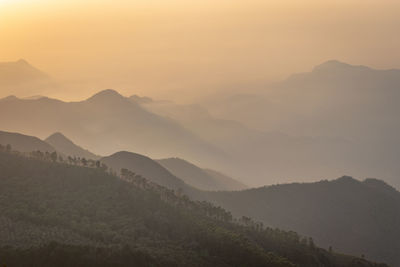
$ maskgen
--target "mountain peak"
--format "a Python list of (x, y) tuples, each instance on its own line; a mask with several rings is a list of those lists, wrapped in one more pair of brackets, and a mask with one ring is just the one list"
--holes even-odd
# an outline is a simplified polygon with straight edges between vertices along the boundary
[(10, 95), (6, 97), (0, 99), (0, 101), (9, 101), (18, 100), (18, 98), (14, 95)]
[(56, 132), (54, 133), (47, 138), (46, 140), (49, 139), (61, 139), (70, 140), (64, 136), (61, 132)]
[(334, 180), (334, 182), (345, 183), (361, 183), (358, 180), (350, 176), (344, 175), (346, 176), (343, 176)]
[(54, 146), (56, 144), (71, 145), (75, 145), (73, 142), (60, 132), (56, 132), (54, 133), (45, 139), (45, 141), (49, 143)]
[(117, 100), (125, 99), (125, 97), (120, 94), (115, 90), (111, 89), (105, 89), (107, 90), (103, 90), (93, 95), (93, 96), (88, 99), (88, 101), (96, 101)]
[(327, 61), (314, 67), (313, 71), (335, 71), (353, 69), (369, 69), (368, 67), (360, 65), (359, 66), (353, 65), (348, 64), (337, 60), (329, 60)]
[(92, 98), (95, 97), (100, 97), (104, 96), (108, 97), (112, 96), (123, 97), (120, 93), (113, 89), (106, 89), (104, 90), (103, 90), (93, 95)]
[(21, 58), (22, 59), (20, 59), (17, 61), (15, 62), (18, 64), (30, 65), (26, 60)]
[(39, 73), (44, 76), (46, 76), (48, 75), (38, 69), (32, 65), (26, 60), (21, 58), (21, 59), (18, 60), (13, 62), (10, 62), (12, 66), (13, 65), (17, 68), (25, 69), (37, 72), (39, 75)]
[(63, 155), (84, 157), (90, 159), (96, 159), (99, 157), (98, 156), (83, 148), (77, 145), (63, 134), (60, 132), (55, 132), (47, 138), (45, 139), (45, 143), (46, 142), (53, 146), (58, 151), (64, 154)]

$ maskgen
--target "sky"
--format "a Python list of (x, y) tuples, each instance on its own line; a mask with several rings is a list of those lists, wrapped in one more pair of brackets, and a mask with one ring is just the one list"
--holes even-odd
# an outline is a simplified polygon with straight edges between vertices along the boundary
[(283, 79), (295, 72), (311, 71), (312, 67), (330, 59), (335, 59), (353, 64), (366, 65), (377, 68), (400, 68), (400, 36), (398, 32), (400, 25), (400, 0), (317, 0), (167, 0), (97, 0), (0, 0), (0, 61), (13, 61), (23, 58), (32, 64), (66, 85), (62, 97), (69, 99), (80, 99), (104, 88), (114, 88), (127, 95), (134, 93), (164, 98), (187, 99), (239, 87), (246, 91), (253, 86)]

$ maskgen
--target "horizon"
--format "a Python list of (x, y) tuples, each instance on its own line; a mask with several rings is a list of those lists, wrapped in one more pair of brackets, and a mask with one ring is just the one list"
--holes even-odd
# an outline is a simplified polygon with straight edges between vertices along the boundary
[(192, 100), (198, 96), (250, 87), (264, 87), (272, 82), (282, 80), (291, 74), (305, 71), (322, 62), (332, 59), (383, 69), (400, 68), (397, 50), (400, 39), (393, 25), (400, 23), (396, 11), (400, 6), (399, 1), (385, 0), (380, 2), (355, 0), (347, 1), (300, 1), (292, 0), (264, 2), (259, 0), (243, 1), (191, 1), (173, 0), (166, 2), (157, 0), (147, 1), (137, 0), (132, 2), (103, 0), (99, 1), (57, 1), (57, 5), (50, 0), (2, 0), (0, 4), (0, 61), (13, 61), (19, 58), (24, 58), (65, 85), (63, 97), (72, 99), (90, 94), (94, 88), (120, 88), (127, 91), (134, 90), (143, 95), (166, 98)]
[[(0, 99), (15, 96), (21, 99), (32, 99), (45, 97), (52, 99), (60, 100), (64, 102), (76, 102), (83, 101), (91, 97), (100, 92), (108, 90), (113, 90), (125, 97), (137, 96), (142, 97), (149, 97), (158, 101), (173, 101), (177, 103), (189, 103), (203, 97), (211, 96), (216, 93), (205, 95), (191, 99), (178, 99), (176, 102), (173, 97), (171, 98), (162, 98), (164, 97), (157, 98), (157, 94), (155, 95), (148, 94), (148, 95), (138, 93), (135, 89), (127, 90), (125, 88), (94, 88), (82, 95), (77, 96), (73, 98), (66, 96), (65, 92), (60, 93), (49, 92), (45, 94), (35, 94), (22, 95), (18, 94), (8, 94), (6, 89), (4, 95), (0, 95)], [(262, 93), (263, 90), (267, 90), (274, 86), (274, 84), (285, 81), (294, 75), (312, 73), (317, 67), (334, 64), (341, 66), (348, 66), (354, 68), (367, 68), (376, 71), (395, 71), (400, 69), (394, 68), (382, 69), (371, 66), (357, 64), (334, 59), (329, 59), (314, 66), (310, 69), (290, 74), (283, 79), (271, 81), (269, 85), (264, 88), (259, 88), (252, 93)], [(45, 70), (36, 68), (35, 64), (24, 58), (20, 58), (16, 60), (0, 62), (0, 64), (8, 64), (23, 63), (47, 75), (49, 73)], [(232, 93), (240, 93), (242, 89), (236, 89), (236, 90), (217, 92), (217, 94)], [(57, 84), (57, 77), (48, 76)], [(59, 89), (63, 91), (64, 89)]]

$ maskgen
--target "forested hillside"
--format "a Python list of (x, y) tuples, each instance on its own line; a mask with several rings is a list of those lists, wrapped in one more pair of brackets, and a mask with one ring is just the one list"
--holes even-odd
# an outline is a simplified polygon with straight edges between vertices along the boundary
[(56, 157), (53, 161), (46, 159), (35, 159), (8, 152), (0, 151), (0, 263), (9, 266), (184, 266), (336, 266), (386, 266), (372, 263), (360, 258), (341, 255), (318, 248), (311, 239), (301, 237), (295, 233), (266, 228), (246, 217), (234, 220), (229, 212), (205, 202), (195, 202), (183, 195), (150, 182), (128, 170), (124, 169), (119, 177), (108, 173), (104, 166), (86, 167), (57, 162)]
[(235, 215), (248, 216), (261, 221), (270, 226), (293, 230), (305, 235), (312, 236), (316, 243), (326, 248), (332, 247), (336, 251), (357, 255), (364, 255), (369, 259), (383, 261), (396, 266), (400, 265), (400, 211), (400, 193), (392, 187), (380, 180), (374, 179), (368, 179), (361, 181), (346, 176), (332, 181), (322, 181), (314, 183), (298, 183), (278, 185), (251, 189), (237, 192), (204, 192), (208, 200), (229, 210)]

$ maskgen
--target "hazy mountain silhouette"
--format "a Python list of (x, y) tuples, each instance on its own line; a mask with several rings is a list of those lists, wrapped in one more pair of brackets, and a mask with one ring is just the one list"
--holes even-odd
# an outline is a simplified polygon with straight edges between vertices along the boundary
[[(262, 90), (255, 90), (251, 93), (245, 94), (224, 95), (220, 97), (214, 97), (203, 102), (212, 114), (224, 118), (234, 118), (251, 127), (265, 131), (282, 131), (288, 133), (298, 133), (305, 135), (351, 136), (367, 129), (365, 123), (375, 124), (380, 117), (385, 115), (392, 119), (396, 110), (394, 98), (399, 96), (400, 78), (400, 70), (378, 70), (363, 66), (356, 66), (333, 60), (317, 66), (310, 72), (295, 74), (284, 81)], [(355, 124), (355, 118), (360, 120)], [(346, 132), (341, 131), (345, 126)], [(342, 120), (344, 115), (347, 120)]]
[(178, 156), (197, 161), (201, 159), (212, 162), (218, 157), (223, 158), (223, 153), (197, 136), (188, 131), (176, 122), (170, 119), (149, 112), (113, 90), (104, 90), (86, 100), (78, 102), (64, 102), (53, 99), (45, 98), (30, 100), (25, 99), (11, 98), (0, 100), (0, 122), (3, 129), (12, 131), (25, 132), (43, 138), (55, 132), (61, 132), (94, 153), (99, 154), (108, 154), (123, 150), (129, 150), (159, 158), (171, 156)]
[(48, 75), (32, 66), (24, 59), (19, 60), (14, 62), (0, 62), (0, 85), (6, 85), (22, 83), (30, 82), (48, 78)]
[(81, 147), (75, 144), (61, 133), (60, 132), (56, 132), (44, 140), (51, 145), (58, 151), (66, 155), (70, 156), (83, 157), (87, 159), (96, 159), (100, 158), (100, 157)]
[[(252, 90), (247, 93), (227, 94), (219, 97), (214, 96), (200, 103), (214, 116), (226, 119), (237, 120), (248, 127), (265, 132), (278, 132), (295, 137), (308, 137), (319, 140), (320, 144), (316, 146), (311, 145), (306, 148), (306, 154), (308, 158), (313, 158), (324, 163), (314, 165), (325, 168), (315, 169), (307, 163), (301, 165), (305, 168), (288, 173), (279, 174), (280, 170), (274, 172), (275, 166), (281, 166), (281, 160), (273, 159), (271, 171), (281, 177), (288, 176), (293, 178), (310, 177), (316, 174), (320, 176), (331, 177), (339, 175), (334, 169), (360, 177), (373, 176), (381, 177), (399, 187), (400, 168), (394, 159), (398, 158), (400, 127), (397, 117), (400, 111), (397, 101), (400, 96), (400, 70), (378, 70), (363, 66), (356, 66), (336, 61), (328, 61), (316, 67), (310, 72), (293, 75), (286, 80), (261, 90)], [(330, 140), (342, 140), (343, 145), (329, 144)], [(336, 151), (333, 157), (328, 151), (332, 149)], [(285, 165), (290, 165), (291, 160), (286, 160)], [(268, 157), (267, 146), (266, 151)]]
[(153, 101), (141, 105), (150, 111), (176, 120), (187, 129), (225, 152), (229, 155), (230, 164), (221, 164), (212, 168), (240, 177), (245, 177), (248, 184), (265, 184), (277, 182), (289, 182), (295, 180), (307, 181), (319, 179), (323, 174), (327, 177), (337, 177), (349, 171), (355, 164), (347, 159), (354, 155), (349, 140), (341, 138), (299, 136), (278, 132), (265, 132), (250, 128), (239, 122), (232, 120), (220, 119), (213, 116), (204, 108), (198, 105), (181, 105), (164, 101)]
[(182, 159), (176, 158), (170, 158), (166, 159), (161, 159), (156, 161), (159, 163), (173, 174), (181, 179), (186, 183), (192, 186), (202, 190), (214, 191), (225, 190), (239, 190), (247, 188), (245, 185), (239, 182), (234, 179), (220, 173), (216, 171), (210, 170), (206, 170), (199, 167)]
[[(222, 99), (214, 99), (214, 104), (204, 103), (207, 108), (197, 105), (179, 105), (166, 101), (157, 101), (144, 97), (135, 96), (127, 98), (112, 90), (105, 90), (84, 101), (69, 103), (47, 98), (31, 99), (21, 99), (10, 97), (0, 100), (0, 121), (3, 130), (27, 133), (44, 138), (58, 130), (94, 153), (106, 155), (123, 150), (132, 151), (155, 158), (178, 157), (200, 165), (220, 170), (230, 176), (246, 178), (246, 183), (256, 185), (284, 182), (317, 180), (321, 177), (333, 178), (346, 173), (362, 177), (372, 176), (381, 177), (395, 186), (400, 186), (398, 178), (400, 167), (395, 160), (400, 150), (397, 140), (400, 129), (397, 122), (397, 91), (394, 86), (397, 82), (397, 70), (382, 71), (331, 61), (315, 68), (312, 72), (295, 75), (271, 89), (257, 94), (227, 95)], [(214, 115), (213, 105), (223, 110), (225, 114)], [(235, 103), (240, 103), (240, 109), (235, 109)]]
[(3, 93), (8, 92), (13, 92), (13, 94), (24, 96), (29, 96), (33, 94), (43, 93), (45, 88), (53, 83), (49, 76), (31, 65), (24, 59), (19, 60), (14, 62), (0, 62), (0, 88)]
[(208, 192), (208, 199), (240, 216), (245, 215), (262, 221), (270, 226), (293, 230), (305, 235), (312, 236), (316, 242), (326, 248), (332, 246), (334, 250), (357, 255), (365, 254), (367, 258), (386, 262), (398, 267), (400, 263), (400, 257), (398, 253), (400, 249), (400, 193), (382, 181), (374, 179), (368, 179), (362, 182), (349, 177), (343, 177), (336, 180), (302, 184), (296, 183), (270, 186), (235, 192)]
[(43, 152), (51, 152), (55, 151), (55, 148), (49, 144), (44, 141), (43, 141), (36, 137), (32, 136), (25, 135), (18, 133), (0, 131), (0, 144), (4, 146), (5, 146), (9, 144), (11, 145), (13, 150), (16, 150), (22, 152), (30, 152), (34, 151), (39, 150)]

